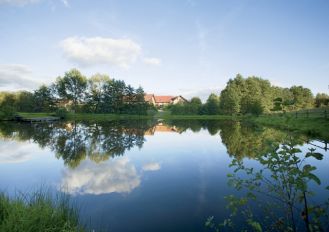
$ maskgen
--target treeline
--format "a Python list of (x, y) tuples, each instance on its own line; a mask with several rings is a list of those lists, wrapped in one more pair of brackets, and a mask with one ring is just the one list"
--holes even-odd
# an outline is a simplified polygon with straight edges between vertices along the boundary
[(144, 92), (141, 87), (135, 88), (121, 80), (110, 79), (108, 75), (96, 74), (89, 78), (82, 75), (78, 69), (73, 69), (65, 73), (63, 77), (58, 77), (55, 82), (48, 86), (43, 85), (33, 92), (24, 91), (14, 92), (0, 92), (0, 117), (7, 118), (15, 112), (54, 112), (61, 109), (76, 112), (90, 113), (141, 114), (146, 114), (150, 106), (144, 101)]
[(209, 114), (207, 115), (223, 114), (227, 115), (248, 114), (259, 115), (263, 113), (292, 111), (317, 107), (328, 106), (329, 104), (329, 96), (326, 94), (317, 94), (315, 98), (310, 89), (300, 86), (293, 86), (290, 88), (285, 88), (274, 86), (267, 80), (254, 76), (245, 78), (238, 74), (234, 79), (230, 79), (225, 87), (219, 95), (211, 94), (205, 104), (202, 104), (200, 98), (192, 98), (190, 102), (170, 107), (173, 114)]

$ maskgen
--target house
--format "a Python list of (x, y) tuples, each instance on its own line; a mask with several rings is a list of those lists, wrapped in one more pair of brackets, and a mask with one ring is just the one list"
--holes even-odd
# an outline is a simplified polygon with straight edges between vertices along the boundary
[(145, 94), (144, 96), (144, 100), (150, 104), (153, 105), (155, 105), (155, 99), (154, 94)]
[(158, 107), (167, 106), (165, 105), (174, 104), (183, 103), (187, 102), (187, 100), (181, 96), (157, 96), (153, 94), (146, 94), (144, 97), (145, 101), (148, 102), (148, 103)]

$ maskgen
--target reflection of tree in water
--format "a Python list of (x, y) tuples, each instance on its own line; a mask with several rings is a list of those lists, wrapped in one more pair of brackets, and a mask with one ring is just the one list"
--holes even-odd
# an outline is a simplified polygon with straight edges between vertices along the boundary
[(25, 141), (30, 140), (39, 144), (42, 148), (47, 147), (56, 152), (56, 158), (62, 158), (66, 164), (73, 168), (78, 166), (80, 162), (88, 157), (95, 162), (100, 162), (108, 159), (111, 157), (123, 155), (126, 151), (136, 146), (141, 148), (144, 142), (144, 135), (147, 130), (155, 124), (153, 121), (139, 120), (130, 120), (128, 121), (111, 121), (91, 124), (85, 123), (68, 122), (52, 124), (36, 124), (14, 123), (4, 123), (0, 124), (0, 129), (2, 137)]
[(238, 157), (234, 157), (230, 165), (234, 170), (234, 174), (228, 174), (229, 185), (242, 192), (244, 196), (240, 197), (233, 195), (225, 196), (228, 203), (227, 207), (231, 212), (230, 216), (218, 225), (214, 223), (214, 217), (209, 218), (206, 225), (216, 231), (226, 230), (233, 231), (329, 231), (329, 199), (317, 199), (315, 195), (314, 184), (319, 185), (321, 190), (317, 189), (317, 191), (324, 191), (329, 190), (329, 186), (321, 186), (321, 180), (315, 173), (316, 167), (311, 164), (316, 160), (322, 160), (323, 155), (315, 152), (315, 148), (303, 155), (301, 150), (297, 148), (297, 143), (290, 138), (280, 146), (273, 143), (270, 150), (267, 154), (255, 156), (254, 160), (259, 161), (260, 167), (255, 166), (249, 167), (243, 160)]
[(216, 135), (222, 127), (223, 125), (227, 123), (227, 121), (219, 120), (167, 120), (166, 123), (167, 125), (176, 127), (178, 132), (182, 133), (189, 129), (194, 132), (198, 132), (202, 129), (204, 129), (208, 130), (209, 134), (212, 135)]
[[(226, 146), (229, 155), (240, 159), (244, 157), (248, 157), (252, 158), (267, 153), (271, 150), (271, 145), (275, 142), (282, 142), (285, 138), (287, 133), (278, 129), (259, 126), (245, 122), (216, 120), (170, 120), (165, 122), (169, 125), (175, 125), (178, 131), (182, 133), (189, 129), (194, 132), (198, 132), (202, 129), (208, 130), (210, 135), (215, 135), (219, 133), (223, 144)], [(295, 139), (299, 144), (303, 144), (307, 140), (306, 136), (296, 134)]]
[[(232, 122), (223, 125), (220, 132), (222, 143), (227, 147), (227, 151), (229, 155), (238, 158), (248, 157), (252, 158), (256, 157), (260, 155), (266, 154), (271, 150), (273, 142), (283, 142), (286, 137), (287, 133), (279, 129), (257, 126), (252, 124), (237, 122)], [(308, 138), (299, 134), (294, 136), (296, 143), (302, 145)]]

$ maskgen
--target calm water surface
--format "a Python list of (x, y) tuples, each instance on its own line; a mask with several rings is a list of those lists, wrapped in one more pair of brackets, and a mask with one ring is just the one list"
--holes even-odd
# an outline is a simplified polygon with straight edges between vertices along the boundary
[[(0, 189), (12, 195), (18, 192), (30, 192), (42, 185), (49, 186), (57, 191), (64, 191), (70, 194), (81, 210), (81, 220), (88, 228), (103, 231), (212, 231), (204, 226), (207, 218), (214, 215), (214, 223), (220, 223), (229, 218), (235, 224), (235, 228), (255, 228), (243, 218), (252, 218), (264, 227), (273, 228), (286, 227), (292, 223), (286, 212), (287, 204), (279, 200), (277, 191), (270, 192), (267, 185), (279, 186), (287, 173), (283, 168), (278, 180), (273, 179), (273, 172), (278, 171), (271, 158), (271, 164), (265, 161), (274, 149), (274, 144), (290, 143), (303, 152), (296, 155), (302, 161), (309, 148), (317, 148), (316, 152), (323, 153), (322, 161), (311, 156), (299, 163), (299, 169), (308, 164), (317, 168), (311, 172), (316, 176), (306, 180), (307, 188), (315, 193), (307, 199), (311, 208), (323, 210), (318, 218), (324, 231), (328, 230), (327, 204), (329, 192), (326, 188), (329, 184), (329, 152), (323, 149), (327, 145), (320, 139), (316, 139), (301, 135), (294, 135), (271, 128), (257, 127), (237, 122), (209, 121), (193, 121), (161, 122), (153, 121), (117, 121), (98, 123), (79, 123), (69, 122), (50, 125), (44, 124), (28, 124), (4, 123), (0, 124)], [(303, 207), (298, 201), (294, 207), (294, 226), (300, 231), (306, 230), (302, 219)], [(229, 217), (235, 209), (226, 207), (237, 203), (233, 198), (247, 196), (253, 199), (250, 203), (239, 207), (237, 217)], [(263, 169), (264, 177), (261, 181), (254, 178), (254, 173)], [(233, 176), (235, 169), (242, 169)], [(270, 205), (266, 210), (265, 203)], [(271, 203), (277, 207), (272, 209)]]

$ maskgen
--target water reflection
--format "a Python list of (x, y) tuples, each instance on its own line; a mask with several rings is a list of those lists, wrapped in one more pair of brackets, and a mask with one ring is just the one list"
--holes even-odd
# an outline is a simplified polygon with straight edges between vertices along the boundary
[[(52, 124), (34, 124), (0, 123), (0, 130), (0, 163), (7, 163), (1, 167), (6, 169), (3, 176), (15, 177), (15, 173), (21, 171), (17, 178), (2, 178), (9, 180), (0, 187), (26, 182), (29, 186), (37, 182), (38, 178), (52, 171), (53, 175), (47, 179), (48, 183), (63, 187), (89, 208), (84, 211), (86, 221), (99, 221), (104, 228), (114, 227), (113, 231), (162, 231), (203, 230), (205, 219), (212, 214), (217, 217), (208, 224), (221, 221), (227, 226), (236, 225), (233, 231), (244, 229), (251, 231), (259, 230), (282, 231), (304, 230), (305, 206), (303, 192), (308, 203), (309, 220), (312, 224), (313, 231), (317, 231), (314, 220), (318, 218), (322, 223), (326, 221), (326, 200), (329, 194), (324, 189), (329, 184), (326, 178), (328, 160), (321, 164), (312, 154), (305, 158), (305, 154), (288, 152), (280, 154), (274, 145), (287, 144), (287, 133), (276, 129), (257, 126), (243, 122), (194, 120), (155, 121), (151, 120), (131, 120), (94, 123), (74, 122), (67, 122)], [(30, 166), (26, 161), (33, 158), (34, 153), (40, 151), (36, 146), (52, 151), (50, 156), (59, 158), (57, 163), (55, 159), (47, 159), (37, 162)], [(313, 139), (304, 135), (294, 134), (292, 147), (296, 148)], [(224, 207), (226, 202), (231, 211), (226, 215)], [(150, 218), (149, 222), (140, 224), (146, 218)], [(292, 210), (295, 226), (291, 221)], [(226, 179), (226, 173), (233, 174)], [(19, 165), (27, 169), (15, 168)], [(323, 147), (318, 141), (315, 145)], [(227, 186), (228, 179), (231, 187)], [(223, 200), (226, 195), (227, 202)]]
[[(134, 147), (142, 148), (145, 141), (144, 135), (152, 135), (163, 132), (174, 133), (183, 133), (189, 130), (194, 132), (198, 132), (203, 129), (208, 131), (211, 136), (220, 134), (221, 142), (227, 147), (227, 153), (232, 157), (239, 159), (246, 157), (253, 158), (269, 153), (271, 151), (273, 143), (282, 143), (286, 139), (287, 133), (281, 130), (253, 125), (248, 123), (233, 121), (207, 120), (171, 120), (164, 122), (159, 122), (152, 120), (130, 120), (126, 121), (113, 121), (97, 123), (84, 123), (68, 122), (52, 124), (36, 124), (0, 123), (0, 131), (1, 137), (17, 141), (30, 141), (37, 144), (42, 148), (48, 147), (55, 152), (57, 158), (63, 159), (65, 164), (72, 168), (78, 167), (81, 161), (87, 158), (97, 163), (105, 161), (111, 157), (122, 156), (127, 151)], [(294, 139), (295, 143), (301, 145), (312, 140), (303, 134), (294, 134)], [(5, 145), (4, 149), (9, 146), (7, 141)]]
[[(170, 120), (167, 125), (175, 126), (176, 130), (181, 132), (181, 133), (189, 129), (194, 132), (198, 132), (202, 129), (208, 130), (210, 135), (220, 135), (221, 141), (227, 148), (227, 153), (232, 157), (239, 159), (246, 157), (252, 158), (266, 154), (271, 150), (273, 143), (281, 143), (287, 138), (287, 132), (273, 128), (264, 127), (245, 122), (234, 121), (206, 120)], [(304, 134), (294, 134), (294, 140), (300, 145), (311, 139)]]
[(114, 193), (112, 192), (121, 193), (128, 193), (140, 185), (140, 176), (137, 171), (134, 165), (128, 158), (124, 157), (119, 157), (108, 162), (104, 162), (97, 164), (88, 159), (81, 162), (79, 166), (74, 169), (67, 169), (65, 170), (61, 185), (71, 194), (95, 194)]
[(111, 157), (122, 156), (126, 151), (136, 146), (140, 149), (143, 145), (145, 132), (154, 126), (154, 122), (150, 121), (111, 121), (102, 123), (88, 124), (84, 123), (68, 122), (56, 124), (26, 124), (12, 123), (0, 124), (0, 130), (3, 138), (9, 138), (18, 141), (31, 141), (38, 144), (42, 148), (47, 147), (54, 151), (57, 158), (63, 159), (65, 164), (72, 168), (76, 168), (80, 165), (81, 161), (87, 158), (97, 163), (108, 160)]
[(286, 140), (277, 142), (273, 141), (267, 153), (253, 157), (253, 161), (259, 162), (250, 164), (238, 156), (233, 158), (230, 166), (235, 171), (227, 175), (229, 185), (238, 191), (243, 193), (243, 197), (238, 194), (231, 194), (225, 197), (227, 201), (227, 208), (231, 211), (230, 216), (217, 225), (214, 222), (214, 218), (211, 216), (205, 224), (216, 231), (220, 229), (230, 229), (236, 231), (329, 231), (329, 187), (322, 183), (323, 181), (317, 173), (316, 161), (321, 161), (323, 158), (323, 154), (316, 152), (315, 148), (310, 148), (308, 152), (303, 152), (299, 147), (299, 142), (292, 137), (286, 137)]

